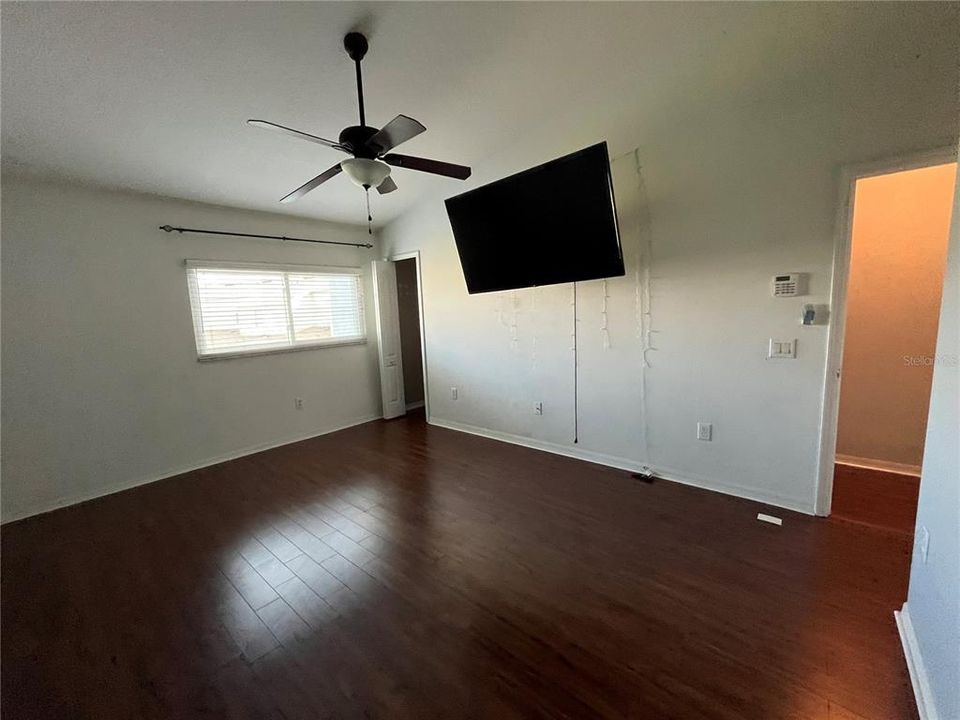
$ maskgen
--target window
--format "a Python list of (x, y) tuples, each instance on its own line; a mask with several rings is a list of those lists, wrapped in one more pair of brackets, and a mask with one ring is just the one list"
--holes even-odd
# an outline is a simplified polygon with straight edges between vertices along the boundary
[(307, 266), (289, 266), (247, 265), (187, 260), (188, 285), (198, 356), (202, 359), (365, 342), (366, 334), (360, 270), (352, 268), (319, 268)]

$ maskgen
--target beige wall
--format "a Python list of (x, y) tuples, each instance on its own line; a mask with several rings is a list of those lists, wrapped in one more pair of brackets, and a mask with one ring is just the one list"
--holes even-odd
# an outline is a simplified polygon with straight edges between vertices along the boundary
[(837, 449), (839, 455), (913, 466), (921, 465), (935, 349), (956, 167), (955, 163), (858, 180), (856, 187)]
[(398, 297), (398, 309), (399, 315), (405, 401), (409, 405), (424, 401), (424, 391), (420, 334), (416, 262), (413, 258), (396, 262)]

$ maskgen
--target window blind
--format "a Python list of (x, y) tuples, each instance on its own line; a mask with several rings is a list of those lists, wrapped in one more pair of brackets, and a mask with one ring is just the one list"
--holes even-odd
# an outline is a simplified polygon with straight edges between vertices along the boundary
[(288, 266), (231, 266), (187, 261), (188, 286), (198, 355), (202, 358), (250, 354), (365, 341), (366, 334), (361, 281), (358, 269), (329, 269)]

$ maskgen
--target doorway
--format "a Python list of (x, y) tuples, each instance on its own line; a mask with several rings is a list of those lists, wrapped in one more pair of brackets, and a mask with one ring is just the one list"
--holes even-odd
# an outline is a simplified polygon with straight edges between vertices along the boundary
[(407, 258), (395, 261), (397, 281), (399, 328), (403, 371), (402, 376), (403, 381), (406, 413), (424, 408), (425, 400), (420, 318), (418, 267), (416, 258)]
[(389, 260), (373, 261), (373, 270), (384, 419), (388, 419), (411, 413), (417, 413), (429, 418), (429, 406), (423, 326), (422, 283), (419, 251), (397, 256)]
[(838, 310), (829, 349), (835, 358), (834, 424), (829, 465), (821, 464), (821, 493), (825, 492), (823, 472), (830, 472), (829, 487), (824, 514), (909, 534), (913, 532), (926, 426), (956, 170), (952, 156), (931, 154), (889, 167), (877, 166), (849, 174), (849, 208), (839, 250), (845, 254), (836, 262), (834, 306)]

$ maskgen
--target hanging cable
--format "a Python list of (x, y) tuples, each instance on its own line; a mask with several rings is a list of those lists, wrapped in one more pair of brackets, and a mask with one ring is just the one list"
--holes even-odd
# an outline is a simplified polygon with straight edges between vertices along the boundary
[(602, 293), (601, 312), (601, 335), (604, 350), (610, 350), (610, 343), (608, 323), (607, 304), (609, 296), (608, 290), (607, 279), (603, 278), (601, 288)]
[(574, 444), (578, 444), (578, 358), (577, 327), (577, 283), (573, 282), (573, 330), (572, 334), (573, 340), (574, 367)]
[(636, 287), (636, 306), (640, 351), (639, 375), (640, 448), (645, 463), (652, 464), (648, 435), (648, 371), (651, 367), (649, 355), (655, 348), (652, 347), (651, 280), (650, 271), (652, 260), (652, 219), (650, 214), (649, 199), (645, 183), (639, 148), (633, 150), (633, 162), (635, 177), (634, 191), (638, 203), (635, 228), (637, 252), (637, 261), (635, 277)]

